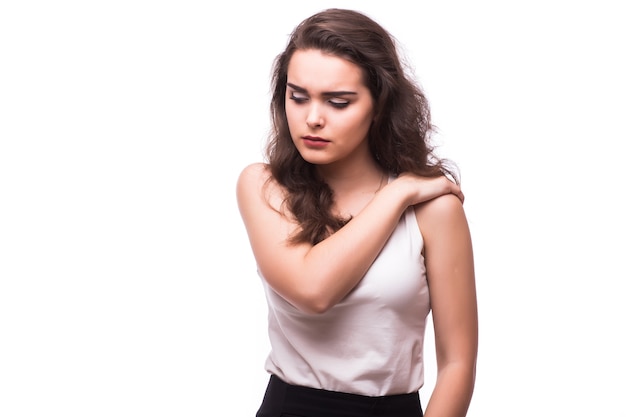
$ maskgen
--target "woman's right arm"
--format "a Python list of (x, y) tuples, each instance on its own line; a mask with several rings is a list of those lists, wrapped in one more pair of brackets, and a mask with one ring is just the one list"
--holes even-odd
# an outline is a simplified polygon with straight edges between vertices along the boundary
[(237, 183), (237, 199), (239, 208), (259, 270), (269, 285), (279, 294), (300, 310), (310, 313), (321, 313), (333, 306), (345, 297), (363, 277), (395, 228), (400, 217), (408, 206), (423, 202), (443, 194), (452, 193), (462, 197), (460, 188), (443, 177), (436, 179), (424, 179), (409, 175), (402, 175), (380, 190), (366, 207), (347, 224), (329, 237), (315, 245), (307, 243), (292, 244), (288, 242), (289, 238), (298, 228), (297, 223), (287, 214), (281, 211), (282, 191), (270, 178), (269, 170), (261, 163), (247, 166), (241, 173)]

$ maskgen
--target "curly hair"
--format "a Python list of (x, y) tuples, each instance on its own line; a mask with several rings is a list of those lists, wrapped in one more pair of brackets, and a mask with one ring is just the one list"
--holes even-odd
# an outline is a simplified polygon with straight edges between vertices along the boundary
[(318, 175), (314, 165), (304, 160), (296, 149), (289, 131), (285, 109), (287, 74), (289, 62), (295, 51), (313, 49), (348, 60), (361, 68), (364, 76), (364, 83), (374, 99), (374, 119), (368, 134), (368, 143), (372, 154), (382, 169), (392, 175), (409, 172), (426, 177), (446, 176), (458, 183), (458, 174), (453, 170), (450, 162), (435, 155), (431, 139), (434, 127), (431, 123), (430, 107), (424, 93), (416, 81), (411, 77), (400, 59), (395, 40), (383, 27), (364, 14), (353, 10), (332, 8), (322, 11), (304, 20), (293, 30), (284, 51), (275, 58), (272, 70), (272, 96), (270, 106), (272, 128), (266, 150), (266, 156), (272, 176), (287, 191), (285, 203), (301, 227), (291, 238), (291, 242), (309, 242), (315, 245), (346, 224), (349, 219), (338, 218), (332, 214), (333, 198), (332, 190)]

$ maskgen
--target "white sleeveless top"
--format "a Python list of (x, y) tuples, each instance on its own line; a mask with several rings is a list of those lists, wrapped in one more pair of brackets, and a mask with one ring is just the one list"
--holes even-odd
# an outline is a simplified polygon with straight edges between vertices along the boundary
[(404, 213), (391, 237), (363, 279), (343, 300), (322, 314), (307, 314), (297, 309), (270, 288), (263, 279), (268, 305), (269, 338), (272, 349), (264, 366), (268, 372), (291, 384), (371, 396), (379, 396), (415, 392), (423, 386), (423, 344), (426, 319), (430, 311), (429, 293), (422, 251), (423, 241), (412, 206)]

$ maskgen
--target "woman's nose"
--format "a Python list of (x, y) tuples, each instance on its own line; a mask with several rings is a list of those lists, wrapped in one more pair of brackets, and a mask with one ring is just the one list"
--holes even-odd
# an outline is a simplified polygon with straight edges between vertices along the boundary
[(306, 121), (307, 125), (311, 128), (316, 128), (323, 127), (324, 121), (321, 110), (319, 104), (312, 103), (309, 107), (309, 111), (307, 115)]

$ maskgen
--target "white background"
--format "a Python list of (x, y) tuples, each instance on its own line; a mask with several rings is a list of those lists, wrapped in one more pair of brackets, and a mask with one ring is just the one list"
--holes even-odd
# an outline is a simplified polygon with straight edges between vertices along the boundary
[[(283, 49), (289, 32), (302, 18), (329, 6), (356, 8), (375, 18), (398, 38), (431, 102), (441, 154), (457, 161), (461, 168), (466, 210), (474, 238), (481, 335), (477, 385), (469, 416), (625, 416), (624, 277), (624, 182), (623, 165), (626, 25), (617, 1), (543, 1), (507, 2), (392, 1), (234, 2), (113, 0), (109, 1), (3, 1), (0, 8), (0, 416), (254, 416), (266, 384), (265, 300), (236, 206), (234, 187), (239, 170), (260, 158), (268, 126), (269, 77), (272, 58)], [(423, 400), (426, 404), (436, 373), (433, 351), (428, 347)]]

